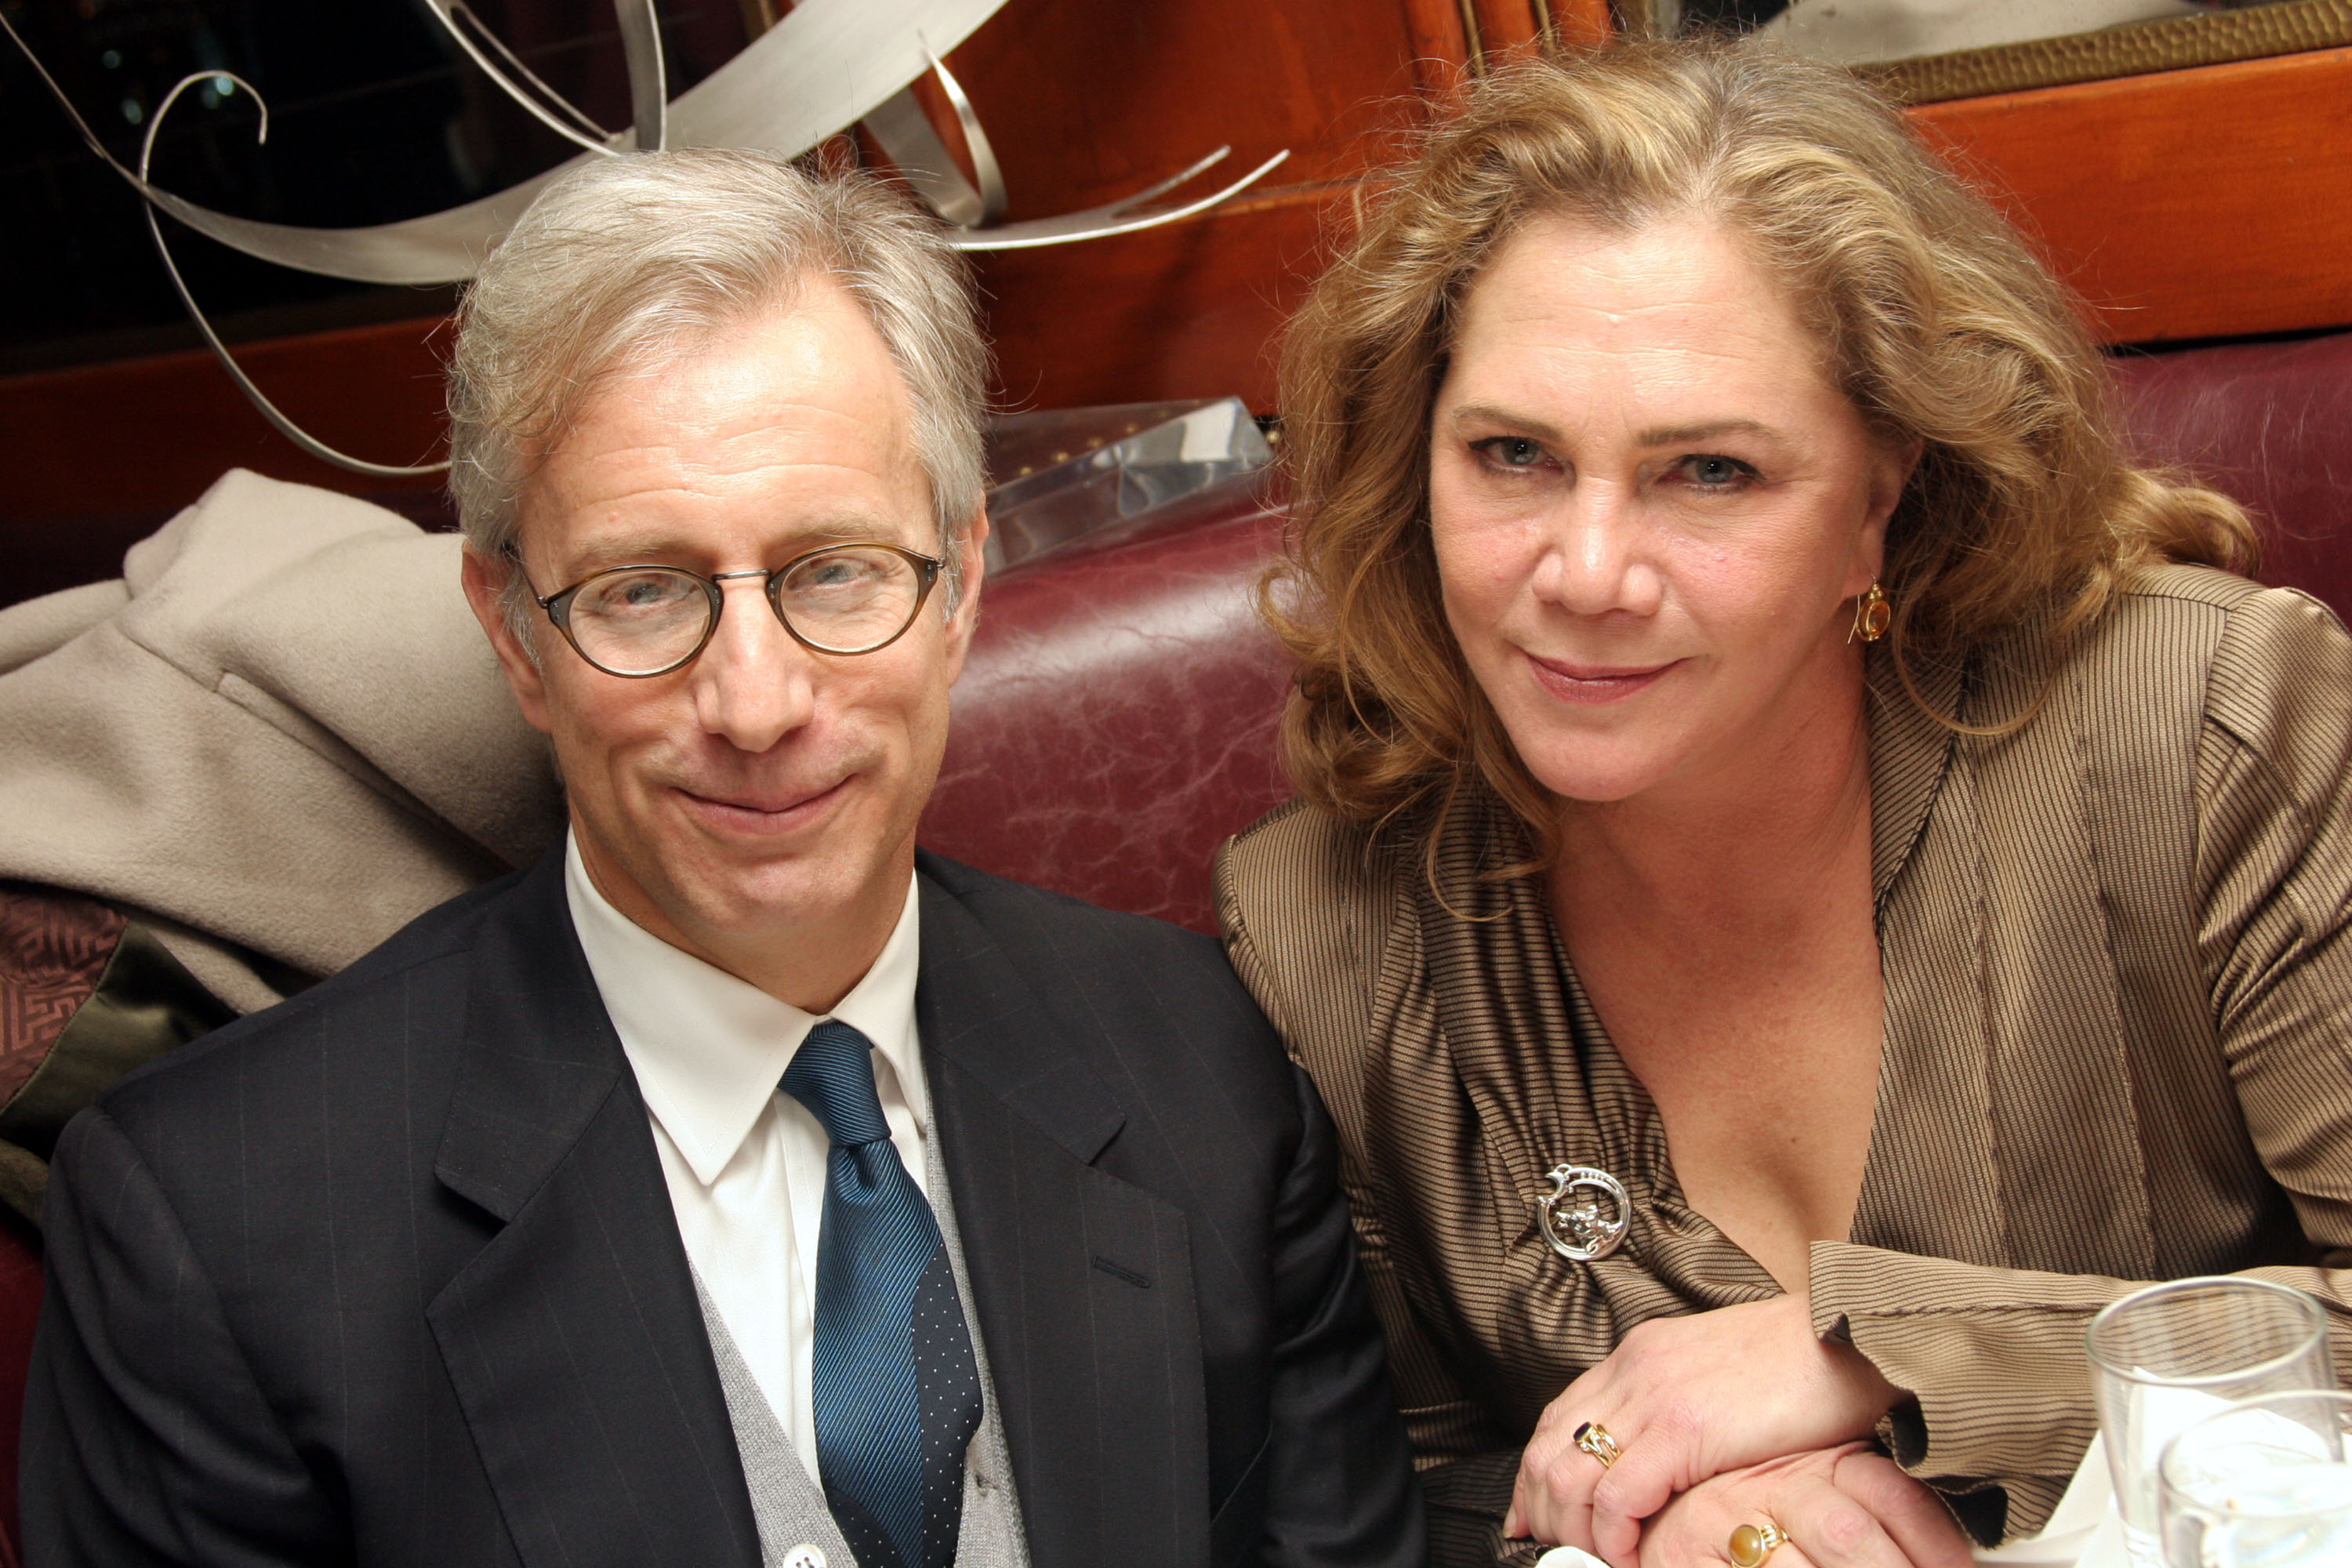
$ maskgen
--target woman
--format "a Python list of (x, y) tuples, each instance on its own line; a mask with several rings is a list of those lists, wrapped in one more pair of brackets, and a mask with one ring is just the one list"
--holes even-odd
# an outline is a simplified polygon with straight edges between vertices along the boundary
[(2243, 581), (2253, 534), (2232, 502), (2126, 464), (2107, 420), (2101, 362), (2065, 297), (2002, 222), (1919, 149), (1898, 115), (1843, 74), (1742, 45), (1635, 46), (1490, 79), (1396, 180), (1294, 326), (1285, 355), (1295, 535), (1269, 610), (1301, 666), (1286, 740), (1301, 798), (1234, 840), (1219, 863), (1221, 907), (1234, 961), (1331, 1103), (1370, 1279), (1440, 1523), (1490, 1494), (1504, 1531), (1633, 1561), (1940, 1562), (1966, 1554), (1873, 1442), (1988, 1545), (2042, 1527), (2095, 1430), (2081, 1339), (2089, 1314), (2142, 1280), (2252, 1270), (2342, 1303), (2352, 1240), (2352, 1097), (2339, 1038), (2351, 1007), (2352, 642), (2322, 607)]

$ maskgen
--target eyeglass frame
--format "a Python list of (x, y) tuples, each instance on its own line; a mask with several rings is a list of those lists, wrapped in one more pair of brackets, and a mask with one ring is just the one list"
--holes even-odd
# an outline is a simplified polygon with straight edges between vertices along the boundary
[[(898, 640), (912, 627), (943, 572), (944, 560), (902, 546), (879, 541), (846, 541), (820, 546), (795, 555), (778, 567), (708, 574), (667, 563), (631, 563), (603, 568), (549, 595), (539, 596), (517, 550), (509, 546), (505, 552), (521, 577), (527, 592), (579, 657), (593, 668), (618, 679), (654, 679), (677, 671), (697, 660), (716, 633), (726, 604), (722, 583), (747, 578), (764, 578), (764, 595), (778, 622), (796, 643), (814, 653), (849, 658), (880, 651)], [(604, 577), (625, 572), (664, 571), (689, 577), (704, 589), (710, 612), (702, 636), (687, 654), (660, 668), (646, 671), (624, 671), (609, 668), (584, 651), (569, 624), (572, 599), (585, 586)], [(890, 637), (866, 648), (847, 649), (830, 647), (813, 640), (793, 626), (782, 608), (779, 595), (781, 580), (801, 563), (817, 557), (852, 549), (878, 549), (897, 555), (913, 563), (920, 579), (917, 595), (905, 621)]]

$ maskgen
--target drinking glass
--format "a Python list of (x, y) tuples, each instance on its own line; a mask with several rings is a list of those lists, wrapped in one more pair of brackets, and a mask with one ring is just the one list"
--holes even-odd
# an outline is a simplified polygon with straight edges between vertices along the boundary
[(2352, 1432), (2352, 1396), (2334, 1392), (2305, 1391), (2270, 1394), (2226, 1406), (2183, 1429), (2165, 1447), (2159, 1468), (2159, 1525), (2166, 1568), (2307, 1568), (2352, 1563), (2352, 1463), (2347, 1463), (2347, 1432)]
[(2184, 1428), (2223, 1405), (2269, 1394), (2335, 1387), (2325, 1310), (2315, 1298), (2288, 1287), (2250, 1278), (2192, 1278), (2150, 1287), (2114, 1301), (2095, 1318), (2086, 1335), (2098, 1414), (2131, 1558), (2137, 1568), (2158, 1568), (2158, 1468), (2164, 1445)]

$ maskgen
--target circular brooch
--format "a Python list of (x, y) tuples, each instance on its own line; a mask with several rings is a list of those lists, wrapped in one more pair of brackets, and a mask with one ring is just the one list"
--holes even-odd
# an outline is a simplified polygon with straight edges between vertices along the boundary
[(1591, 1262), (1617, 1251), (1631, 1228), (1632, 1205), (1625, 1188), (1612, 1174), (1596, 1168), (1562, 1163), (1548, 1173), (1553, 1189), (1539, 1200), (1542, 1233), (1553, 1251), (1572, 1261)]

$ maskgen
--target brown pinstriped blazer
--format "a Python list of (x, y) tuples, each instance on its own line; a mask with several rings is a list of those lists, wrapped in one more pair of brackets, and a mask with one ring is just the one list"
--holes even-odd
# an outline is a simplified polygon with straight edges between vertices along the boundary
[[(1851, 1237), (1811, 1249), (1812, 1314), (1916, 1396), (1883, 1431), (1902, 1464), (1939, 1489), (1985, 1542), (2039, 1529), (2096, 1430), (2082, 1344), (2088, 1317), (2138, 1281), (2251, 1270), (2317, 1292), (2335, 1313), (2339, 1376), (2351, 1372), (2352, 1260), (2352, 637), (2315, 601), (2200, 568), (2150, 571), (2053, 670), (2013, 647), (1994, 647), (1930, 694), (1978, 722), (2016, 712), (2046, 678), (2047, 701), (2022, 729), (1998, 740), (1955, 734), (1901, 696), (1882, 659), (1871, 666), (1874, 877), (1885, 992), (1885, 1036), (1872, 1144)], [(1659, 1119), (1578, 985), (1532, 883), (1478, 878), (1517, 847), (1498, 809), (1444, 838), (1431, 885), (1412, 831), (1375, 832), (1294, 803), (1230, 841), (1217, 862), (1221, 917), (1234, 965), (1322, 1089), (1342, 1131), (1344, 1178), (1418, 1458), (1428, 1466), (1522, 1445), (1543, 1405), (1636, 1321), (1774, 1295), (1773, 1279), (1682, 1199)], [(1559, 1259), (1534, 1225), (1545, 1172), (1562, 1161), (1602, 1166), (1625, 1183), (1636, 1208), (1626, 1247), (1589, 1266)]]

